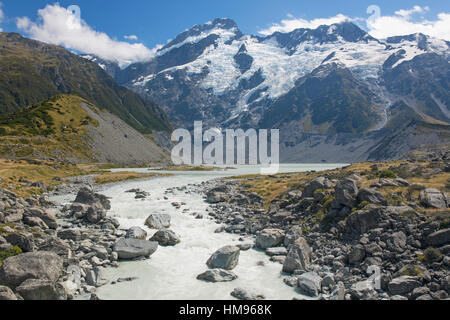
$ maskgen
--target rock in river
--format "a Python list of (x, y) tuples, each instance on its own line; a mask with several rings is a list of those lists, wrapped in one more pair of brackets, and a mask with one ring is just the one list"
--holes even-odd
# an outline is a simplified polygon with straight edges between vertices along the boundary
[(230, 270), (234, 269), (237, 265), (239, 261), (240, 249), (235, 246), (227, 246), (222, 248), (217, 251), (211, 256), (207, 262), (208, 267), (214, 269), (216, 268), (221, 269)]
[(151, 214), (147, 219), (145, 223), (149, 228), (154, 229), (160, 229), (169, 228), (170, 224), (171, 218), (169, 214)]
[(125, 237), (129, 239), (134, 239), (145, 240), (147, 237), (147, 232), (141, 228), (139, 227), (133, 227), (129, 229), (128, 229)]
[(261, 249), (265, 250), (265, 249), (279, 246), (283, 241), (285, 236), (285, 232), (283, 230), (277, 229), (265, 229), (257, 236), (256, 241), (256, 246)]
[(114, 246), (114, 250), (118, 255), (118, 259), (133, 259), (141, 257), (149, 257), (156, 251), (158, 247), (158, 243), (144, 240), (134, 239), (124, 239), (122, 238), (117, 241)]
[(229, 271), (221, 269), (211, 269), (213, 270), (208, 270), (205, 272), (197, 276), (197, 280), (202, 280), (210, 282), (229, 282), (234, 280), (237, 279), (237, 275), (231, 271)]
[(156, 232), (154, 236), (149, 240), (151, 241), (155, 241), (159, 243), (159, 245), (164, 246), (174, 246), (179, 243), (181, 241), (178, 235), (176, 235), (173, 231), (169, 230), (161, 230), (157, 232)]

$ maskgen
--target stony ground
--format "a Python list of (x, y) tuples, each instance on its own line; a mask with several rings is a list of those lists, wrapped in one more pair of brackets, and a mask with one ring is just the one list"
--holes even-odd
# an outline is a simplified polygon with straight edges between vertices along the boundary
[(286, 174), (266, 177), (258, 176), (240, 177), (236, 179), (217, 181), (202, 186), (211, 205), (209, 215), (219, 223), (223, 223), (226, 227), (216, 231), (255, 236), (255, 246), (280, 264), (280, 271), (284, 273), (286, 285), (296, 287), (299, 293), (316, 299), (347, 300), (381, 299), (388, 300), (435, 300), (448, 299), (450, 291), (450, 221), (448, 192), (450, 181), (448, 152), (429, 155), (424, 159), (399, 162), (357, 164), (343, 169), (320, 173)]

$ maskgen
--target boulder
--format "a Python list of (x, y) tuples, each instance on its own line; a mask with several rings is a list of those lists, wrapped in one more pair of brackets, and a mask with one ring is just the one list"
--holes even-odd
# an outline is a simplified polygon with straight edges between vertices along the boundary
[(372, 229), (377, 227), (379, 222), (381, 218), (381, 209), (373, 205), (370, 205), (365, 208), (361, 210), (355, 212), (350, 215), (347, 219), (345, 225), (345, 232), (350, 233), (363, 234)]
[(313, 198), (314, 196), (314, 192), (319, 189), (328, 189), (332, 187), (331, 183), (327, 178), (323, 177), (319, 177), (315, 179), (306, 184), (302, 193), (302, 198)]
[(380, 178), (380, 180), (379, 181), (382, 187), (397, 187), (398, 185), (397, 183), (392, 180), (385, 178)]
[(65, 296), (64, 291), (61, 287), (57, 288), (57, 285), (50, 280), (42, 279), (29, 279), (25, 281), (15, 289), (25, 300), (66, 300), (67, 297)]
[(383, 195), (379, 192), (373, 189), (368, 189), (364, 188), (364, 189), (359, 190), (357, 197), (358, 202), (363, 202), (365, 201), (370, 203), (382, 205), (386, 206), (387, 205), (387, 201)]
[(211, 204), (215, 204), (227, 201), (228, 197), (229, 196), (225, 193), (219, 192), (208, 192), (206, 196), (207, 196), (206, 201), (207, 202)]
[(359, 263), (363, 261), (366, 255), (366, 251), (364, 246), (360, 244), (359, 244), (355, 246), (351, 248), (351, 249), (348, 256), (348, 260), (350, 264), (354, 264)]
[(413, 290), (422, 286), (422, 284), (418, 277), (406, 276), (400, 276), (400, 277), (393, 279), (388, 285), (389, 292), (393, 295), (404, 295), (408, 294), (413, 291)]
[(117, 253), (119, 259), (123, 259), (125, 260), (129, 259), (133, 259), (141, 257), (145, 257), (148, 258), (156, 251), (158, 247), (158, 243), (150, 241), (135, 239), (126, 239), (122, 238), (115, 243), (113, 251)]
[(154, 229), (161, 229), (168, 228), (170, 227), (171, 217), (169, 214), (151, 214), (147, 219), (145, 223), (149, 228)]
[(406, 180), (402, 178), (398, 177), (399, 178), (394, 179), (394, 183), (396, 183), (398, 185), (407, 187), (410, 186), (410, 183)]
[(174, 246), (179, 243), (181, 242), (180, 237), (170, 230), (161, 230), (157, 232), (156, 232), (150, 240), (151, 241), (155, 241), (159, 243), (159, 245), (164, 246)]
[(260, 300), (264, 300), (265, 298), (263, 295), (254, 293), (241, 288), (235, 288), (231, 294), (231, 296), (232, 296), (239, 300), (248, 301)]
[(426, 239), (427, 244), (431, 246), (441, 246), (450, 243), (450, 228), (446, 228), (448, 229), (443, 229), (433, 233), (429, 235)]
[(35, 246), (32, 234), (24, 234), (16, 232), (14, 232), (8, 234), (4, 236), (8, 243), (12, 245), (13, 246), (17, 246), (24, 252), (30, 252), (34, 250)]
[(27, 225), (31, 227), (38, 227), (43, 230), (47, 230), (48, 228), (47, 224), (40, 218), (38, 217), (24, 217), (23, 222)]
[(447, 204), (446, 199), (442, 193), (437, 189), (433, 189), (429, 188), (422, 191), (421, 192), (419, 196), (419, 199), (422, 205), (426, 207), (439, 209), (443, 209), (447, 208)]
[(237, 265), (239, 261), (240, 249), (235, 246), (227, 246), (218, 250), (208, 259), (207, 264), (209, 268), (214, 269), (216, 268), (221, 269), (230, 270), (234, 269)]
[(283, 265), (283, 272), (292, 274), (295, 270), (307, 271), (310, 265), (311, 253), (311, 249), (307, 242), (304, 238), (299, 238), (292, 246), (287, 256)]
[(265, 251), (268, 256), (286, 256), (288, 253), (287, 249), (284, 247), (278, 247), (274, 248), (269, 248)]
[(268, 248), (275, 247), (279, 246), (283, 241), (285, 236), (285, 232), (283, 230), (277, 229), (265, 229), (257, 236), (256, 241), (256, 246), (259, 248), (264, 250)]
[(84, 187), (80, 189), (74, 202), (88, 205), (92, 205), (96, 203), (99, 203), (105, 210), (109, 210), (111, 209), (111, 205), (109, 200), (106, 196), (99, 194), (95, 193), (90, 189), (86, 187)]
[(197, 276), (197, 279), (200, 280), (217, 283), (215, 282), (229, 282), (234, 280), (237, 279), (237, 275), (231, 271), (229, 271), (221, 269), (211, 269), (213, 270), (208, 270), (205, 272)]
[(400, 231), (394, 233), (390, 235), (387, 241), (386, 241), (388, 249), (394, 252), (400, 253), (404, 252), (406, 246), (407, 238), (404, 232)]
[(33, 207), (26, 210), (24, 215), (27, 217), (37, 217), (41, 219), (48, 227), (52, 229), (57, 229), (58, 225), (56, 217), (56, 210), (52, 209), (42, 209), (38, 207)]
[(366, 281), (361, 281), (356, 283), (352, 285), (349, 292), (352, 298), (356, 300), (372, 300), (376, 297), (376, 292), (373, 285), (370, 281), (364, 280)]
[(302, 294), (311, 297), (317, 297), (319, 294), (321, 290), (322, 284), (322, 278), (315, 272), (308, 272), (303, 274), (298, 277), (298, 291)]
[(13, 301), (18, 300), (16, 296), (12, 290), (8, 287), (4, 286), (0, 286), (0, 301)]
[(356, 198), (358, 193), (358, 188), (354, 180), (346, 178), (338, 182), (335, 188), (335, 195), (336, 201), (338, 204), (346, 206), (351, 208), (355, 207)]
[(128, 239), (134, 239), (145, 240), (147, 237), (147, 232), (141, 228), (139, 227), (133, 227), (129, 229), (128, 228), (126, 235), (124, 236)]
[(65, 229), (63, 230), (62, 230), (57, 233), (59, 239), (68, 240), (78, 241), (82, 239), (82, 235), (80, 229)]
[(3, 261), (3, 265), (0, 269), (0, 283), (14, 289), (26, 280), (31, 279), (46, 279), (55, 283), (62, 274), (63, 266), (63, 262), (61, 258), (54, 253), (41, 251), (39, 252), (34, 252), (26, 253), (11, 257)]
[(93, 203), (88, 209), (86, 215), (86, 220), (91, 223), (95, 224), (100, 222), (101, 221), (106, 218), (107, 213), (104, 207), (101, 203)]
[(102, 267), (96, 267), (93, 269), (88, 271), (86, 275), (86, 283), (91, 286), (98, 287), (108, 284), (108, 280), (106, 275), (106, 271), (107, 270)]

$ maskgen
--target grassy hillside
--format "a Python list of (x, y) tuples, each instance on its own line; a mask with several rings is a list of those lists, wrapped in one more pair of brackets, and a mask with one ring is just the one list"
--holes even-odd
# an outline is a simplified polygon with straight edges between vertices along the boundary
[(63, 48), (24, 38), (18, 34), (12, 33), (0, 33), (0, 114), (4, 114), (17, 111), (26, 106), (35, 104), (58, 94), (75, 94), (93, 103), (101, 109), (105, 109), (118, 116), (134, 128), (143, 133), (149, 133), (153, 130), (166, 131), (170, 130), (170, 124), (164, 112), (155, 104), (142, 98), (124, 87), (117, 85), (111, 77), (102, 69), (98, 65), (69, 52)]
[(78, 161), (93, 161), (93, 154), (87, 144), (87, 125), (97, 126), (96, 121), (89, 117), (87, 113), (80, 105), (81, 102), (89, 103), (81, 98), (71, 95), (61, 95), (37, 104), (32, 105), (21, 109), (17, 112), (0, 116), (0, 156), (7, 158), (49, 158), (62, 159)]

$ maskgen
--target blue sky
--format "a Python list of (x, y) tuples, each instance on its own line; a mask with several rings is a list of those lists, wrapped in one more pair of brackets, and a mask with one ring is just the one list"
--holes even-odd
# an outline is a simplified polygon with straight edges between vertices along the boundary
[[(234, 19), (244, 33), (256, 34), (259, 30), (285, 19), (287, 14), (291, 14), (299, 18), (309, 19), (330, 17), (340, 13), (352, 17), (367, 17), (366, 9), (369, 5), (376, 4), (381, 8), (383, 14), (393, 14), (396, 10), (410, 8), (415, 5), (431, 7), (427, 15), (432, 17), (439, 12), (450, 12), (450, 2), (440, 0), (428, 1), (410, 1), (400, 0), (392, 1), (368, 0), (325, 1), (279, 0), (229, 0), (225, 1), (203, 0), (167, 0), (163, 1), (141, 0), (132, 0), (128, 1), (118, 0), (61, 0), (60, 5), (66, 7), (75, 4), (81, 7), (81, 17), (96, 30), (105, 32), (112, 37), (121, 38), (125, 35), (134, 34), (147, 46), (152, 47), (174, 37), (185, 29), (197, 24), (201, 24), (216, 17), (226, 17)], [(14, 21), (15, 17), (27, 16), (31, 18), (36, 18), (38, 9), (43, 8), (47, 4), (52, 4), (57, 1), (27, 0), (3, 0), (3, 10), (8, 22), (3, 25), (4, 31), (17, 31)]]
[[(442, 38), (448, 33), (445, 24), (449, 25), (450, 5), (448, 1), (436, 0), (425, 1), (385, 0), (308, 1), (298, 0), (234, 0), (219, 1), (207, 0), (167, 0), (163, 1), (141, 0), (108, 0), (62, 0), (58, 2), (63, 9), (75, 4), (81, 8), (81, 18), (90, 30), (104, 33), (114, 41), (125, 41), (141, 44), (150, 50), (158, 44), (163, 44), (184, 30), (196, 24), (202, 24), (217, 17), (226, 17), (234, 19), (244, 33), (256, 34), (261, 30), (270, 28), (275, 23), (282, 31), (300, 20), (301, 24), (315, 19), (335, 17), (339, 14), (352, 19), (362, 26), (366, 26), (364, 19), (369, 17), (365, 10), (374, 3), (380, 7), (382, 16), (399, 18), (398, 10), (411, 10), (416, 5), (422, 9), (402, 17), (403, 21), (383, 20), (383, 24), (379, 23), (378, 35), (383, 36), (397, 28), (412, 33), (417, 31), (410, 24), (419, 21), (438, 21), (438, 32), (431, 28), (429, 34)], [(79, 50), (73, 41), (66, 41), (58, 27), (47, 31), (39, 20), (37, 11), (49, 5), (54, 5), (56, 1), (31, 0), (0, 0), (2, 4), (3, 18), (0, 13), (0, 28), (4, 31), (14, 31), (39, 40), (59, 44)], [(137, 35), (138, 41), (124, 39), (125, 35)], [(16, 19), (20, 17), (28, 17), (18, 28)], [(447, 17), (437, 16), (443, 13), (449, 13)], [(422, 26), (420, 30), (428, 31), (428, 27)], [(48, 20), (54, 20), (54, 16), (49, 15)]]

